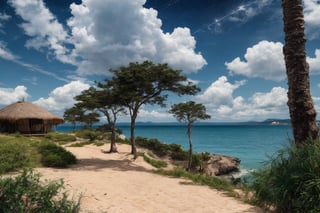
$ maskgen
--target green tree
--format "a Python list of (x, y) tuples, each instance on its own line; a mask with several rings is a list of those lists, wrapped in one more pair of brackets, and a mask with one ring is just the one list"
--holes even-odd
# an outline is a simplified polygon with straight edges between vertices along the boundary
[(302, 1), (300, 0), (282, 0), (283, 15), (285, 38), (285, 45), (283, 49), (286, 65), (286, 70), (288, 78), (288, 103), (295, 142), (298, 146), (305, 142), (309, 138), (316, 139), (318, 136), (318, 130), (316, 118), (316, 114), (310, 92), (309, 73), (309, 66), (306, 60), (306, 51), (305, 46), (306, 40), (304, 32), (304, 19)]
[(97, 82), (95, 87), (90, 87), (89, 89), (85, 90), (79, 95), (74, 98), (79, 102), (77, 104), (84, 108), (91, 110), (97, 110), (103, 114), (106, 118), (111, 131), (111, 137), (110, 152), (117, 152), (116, 141), (116, 129), (115, 124), (116, 126), (117, 117), (119, 113), (125, 113), (125, 111), (118, 101), (119, 99), (114, 92), (107, 80), (105, 83)]
[(189, 94), (192, 95), (201, 90), (190, 82), (187, 82), (187, 78), (183, 76), (180, 70), (175, 70), (169, 67), (168, 64), (154, 64), (148, 60), (142, 63), (131, 63), (127, 66), (114, 70), (110, 70), (115, 76), (109, 81), (113, 88), (117, 93), (122, 105), (128, 109), (130, 115), (131, 123), (130, 132), (131, 130), (130, 139), (132, 148), (130, 152), (136, 156), (137, 153), (135, 143), (135, 134), (134, 134), (136, 118), (137, 118), (140, 107), (147, 104), (164, 106), (169, 92), (175, 93), (179, 95)]
[(84, 114), (84, 110), (77, 106), (74, 106), (70, 108), (65, 110), (63, 117), (64, 117), (64, 120), (71, 123), (73, 127), (73, 130), (75, 130), (77, 122), (81, 122), (81, 119)]
[(171, 108), (169, 112), (172, 113), (175, 118), (180, 122), (186, 122), (187, 124), (187, 133), (189, 141), (189, 155), (188, 166), (187, 170), (189, 171), (191, 170), (192, 160), (192, 140), (191, 136), (192, 132), (192, 124), (198, 120), (204, 120), (209, 119), (212, 117), (210, 115), (206, 114), (206, 109), (204, 105), (195, 103), (194, 101), (190, 101), (185, 103), (174, 104)]

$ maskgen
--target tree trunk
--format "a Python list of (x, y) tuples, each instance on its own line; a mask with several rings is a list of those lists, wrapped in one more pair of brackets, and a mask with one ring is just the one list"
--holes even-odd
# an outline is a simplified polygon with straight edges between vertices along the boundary
[(115, 126), (113, 123), (111, 126), (111, 138), (110, 151), (108, 152), (112, 153), (117, 152), (116, 141)]
[(306, 60), (306, 51), (305, 46), (306, 40), (304, 32), (304, 20), (302, 2), (301, 0), (282, 0), (285, 41), (285, 45), (283, 49), (285, 59), (287, 76), (288, 78), (288, 103), (293, 131), (295, 141), (296, 145), (302, 145), (308, 139), (316, 139), (318, 135), (318, 130), (316, 118), (316, 112), (314, 108), (313, 101), (310, 93), (309, 72), (309, 66)]
[(187, 133), (189, 140), (189, 155), (188, 166), (187, 171), (191, 171), (192, 161), (192, 154), (193, 154), (192, 150), (192, 146), (191, 131), (191, 124), (188, 124), (188, 128)]
[(134, 156), (135, 159), (137, 157), (137, 153), (135, 141), (135, 125), (136, 115), (137, 117), (136, 113), (133, 113), (132, 117), (131, 118), (130, 133), (131, 150), (131, 154), (135, 155)]

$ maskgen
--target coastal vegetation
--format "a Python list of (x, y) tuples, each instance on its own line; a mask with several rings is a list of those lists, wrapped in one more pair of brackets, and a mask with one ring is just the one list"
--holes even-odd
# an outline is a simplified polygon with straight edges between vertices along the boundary
[(320, 141), (319, 139), (315, 141), (310, 141), (302, 147), (290, 146), (284, 149), (278, 151), (278, 153), (269, 160), (263, 168), (253, 173), (254, 182), (249, 186), (254, 193), (253, 202), (267, 209), (273, 208), (276, 212), (320, 212), (320, 175), (319, 177), (320, 169), (319, 163), (320, 161)]
[(68, 194), (62, 191), (64, 187), (63, 180), (57, 181), (48, 182), (44, 182), (40, 181), (40, 174), (35, 172), (31, 170), (24, 170), (22, 173), (14, 177), (0, 177), (0, 212), (28, 212), (32, 213), (53, 212), (62, 212), (75, 213), (79, 212), (80, 208), (80, 198), (76, 201), (68, 199)]
[(136, 158), (137, 154), (135, 139), (135, 125), (139, 110), (144, 105), (158, 105), (164, 108), (169, 92), (179, 95), (193, 95), (201, 90), (185, 77), (180, 70), (174, 70), (167, 64), (155, 64), (150, 61), (145, 61), (141, 63), (131, 63), (127, 66), (123, 66), (118, 69), (109, 71), (114, 75), (111, 79), (107, 79), (103, 82), (96, 82), (96, 86), (84, 91), (79, 95), (74, 98), (77, 102), (74, 106), (66, 111), (64, 116), (66, 120), (72, 122), (74, 126), (78, 122), (87, 122), (81, 120), (86, 113), (92, 113), (98, 111), (106, 116), (109, 128), (110, 127), (112, 136), (110, 152), (116, 152), (115, 135), (115, 128), (118, 114), (123, 114), (128, 113), (130, 117), (130, 134), (131, 152)]
[(210, 115), (206, 114), (206, 109), (204, 105), (195, 103), (194, 101), (190, 101), (185, 103), (174, 104), (171, 108), (169, 112), (173, 114), (179, 122), (183, 122), (187, 123), (187, 133), (189, 140), (189, 152), (188, 165), (187, 170), (189, 171), (191, 170), (192, 160), (192, 140), (191, 136), (192, 132), (192, 126), (195, 121), (200, 120), (210, 119), (211, 117)]

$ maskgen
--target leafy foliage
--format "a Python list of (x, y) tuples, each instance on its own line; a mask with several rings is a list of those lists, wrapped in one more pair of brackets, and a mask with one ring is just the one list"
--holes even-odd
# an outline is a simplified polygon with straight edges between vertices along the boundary
[(297, 148), (294, 146), (280, 150), (275, 157), (271, 158), (264, 168), (254, 173), (253, 172), (254, 181), (251, 186), (251, 187), (255, 192), (256, 203), (266, 207), (272, 206), (278, 212), (320, 212), (320, 175), (320, 141), (315, 142), (310, 142), (301, 147)]
[(145, 161), (154, 167), (159, 168), (167, 167), (168, 163), (167, 165), (167, 162), (159, 160), (157, 160), (150, 158), (152, 156), (148, 157), (146, 154), (142, 153), (141, 156), (143, 157), (144, 161)]
[(11, 212), (30, 212), (34, 213), (53, 212), (63, 212), (74, 213), (79, 212), (80, 208), (80, 198), (78, 202), (68, 200), (68, 195), (64, 192), (60, 192), (63, 187), (63, 180), (57, 182), (41, 183), (39, 174), (35, 173), (31, 171), (24, 170), (22, 174), (15, 177), (0, 178), (0, 212), (8, 213)]
[[(188, 161), (188, 151), (183, 150), (181, 145), (177, 144), (169, 144), (163, 143), (156, 139), (149, 139), (141, 137), (137, 137), (136, 140), (137, 145), (141, 147), (146, 148), (151, 151), (159, 157), (163, 157), (167, 156), (171, 158), (172, 160), (177, 161)], [(210, 157), (209, 153), (193, 153), (192, 158), (193, 159), (191, 167), (193, 169), (200, 167), (201, 170), (201, 167), (202, 163), (208, 161)]]
[(53, 132), (49, 132), (51, 133), (48, 133), (45, 137), (55, 142), (58, 142), (60, 144), (64, 144), (70, 142), (76, 141), (76, 137), (74, 135), (59, 133)]
[(192, 130), (192, 126), (195, 121), (208, 119), (212, 116), (206, 114), (206, 109), (204, 105), (195, 103), (194, 101), (190, 101), (185, 103), (174, 104), (171, 108), (169, 112), (173, 114), (179, 122), (186, 122), (187, 124), (187, 134), (189, 138), (189, 151), (188, 168), (186, 168), (190, 171), (192, 167), (193, 155), (191, 134)]
[(93, 129), (81, 129), (83, 130), (76, 131), (76, 136), (80, 138), (87, 139), (92, 142), (93, 141), (98, 139), (102, 139), (103, 137), (103, 133), (99, 131), (97, 131)]
[(50, 142), (48, 143), (42, 143), (39, 147), (39, 152), (42, 156), (41, 157), (41, 161), (44, 166), (53, 167), (66, 167), (71, 164), (75, 164), (76, 162), (76, 157), (70, 152), (66, 150), (62, 147)]
[(131, 63), (125, 67), (121, 67), (116, 70), (110, 70), (115, 76), (108, 82), (119, 99), (121, 105), (127, 108), (129, 112), (131, 120), (131, 134), (130, 138), (132, 147), (132, 154), (136, 155), (135, 138), (134, 133), (135, 123), (140, 107), (147, 104), (154, 105), (165, 106), (165, 102), (168, 96), (166, 92), (172, 92), (181, 95), (187, 94), (192, 95), (197, 93), (200, 89), (189, 81), (187, 79), (180, 70), (175, 70), (169, 67), (168, 64), (154, 64), (149, 61), (145, 61), (142, 63)]
[(15, 142), (7, 143), (3, 142), (5, 143), (0, 143), (0, 174), (7, 173), (5, 172), (13, 171), (22, 167), (28, 165), (27, 146), (23, 143), (20, 144)]

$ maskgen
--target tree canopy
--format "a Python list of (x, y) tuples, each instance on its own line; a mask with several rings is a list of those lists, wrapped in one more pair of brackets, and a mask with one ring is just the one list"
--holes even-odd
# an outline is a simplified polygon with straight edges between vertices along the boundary
[(192, 141), (191, 137), (192, 131), (192, 125), (195, 121), (200, 120), (204, 120), (209, 119), (212, 117), (206, 113), (206, 109), (204, 105), (195, 103), (194, 101), (188, 101), (190, 102), (174, 104), (171, 108), (169, 112), (173, 114), (174, 117), (180, 122), (186, 122), (187, 124), (187, 133), (189, 140), (189, 152), (188, 171), (190, 171), (192, 163)]
[(168, 91), (180, 95), (193, 95), (200, 91), (200, 89), (186, 78), (182, 73), (182, 71), (173, 69), (166, 64), (155, 64), (149, 61), (145, 61), (141, 63), (131, 63), (127, 66), (114, 70), (109, 70), (115, 75), (109, 82), (120, 101), (122, 106), (126, 106), (130, 114), (131, 122), (131, 135), (132, 154), (136, 155), (136, 150), (134, 138), (134, 133), (135, 123), (139, 110), (142, 105), (158, 105), (164, 108), (168, 95)]

